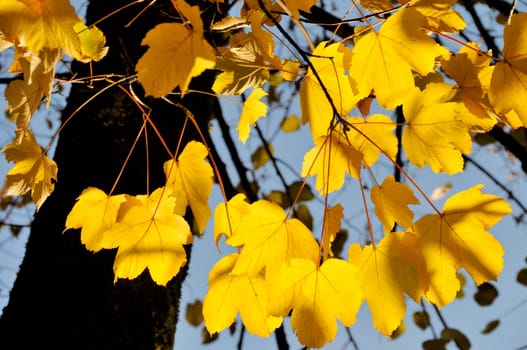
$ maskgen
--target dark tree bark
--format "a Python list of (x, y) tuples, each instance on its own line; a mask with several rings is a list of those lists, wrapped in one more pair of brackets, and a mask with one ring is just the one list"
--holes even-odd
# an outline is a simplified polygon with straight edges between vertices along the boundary
[[(88, 186), (94, 186), (109, 192), (132, 145), (143, 123), (143, 117), (136, 105), (119, 87), (114, 87), (100, 95), (82, 109), (69, 121), (61, 132), (56, 150), (55, 159), (59, 167), (58, 180), (55, 190), (35, 216), (24, 259), (0, 322), (0, 338), (4, 349), (172, 349), (177, 318), (181, 284), (186, 274), (185, 268), (166, 288), (155, 285), (146, 272), (135, 280), (119, 280), (115, 285), (112, 267), (115, 251), (88, 252), (80, 242), (78, 230), (73, 230), (63, 233), (65, 220), (79, 194)], [(175, 14), (169, 0), (157, 0), (126, 29), (126, 24), (137, 15), (147, 2), (123, 10), (97, 25), (105, 32), (110, 50), (106, 59), (94, 65), (94, 75), (111, 74), (133, 75), (135, 63), (145, 50), (140, 43), (146, 32), (158, 23), (173, 21)], [(161, 165), (170, 157), (149, 127), (147, 148), (144, 135), (135, 149), (114, 193), (146, 193), (148, 179), (150, 191), (165, 184)], [(135, 82), (132, 90), (153, 109), (151, 117), (173, 151), (180, 135), (185, 114), (163, 101), (142, 98), (141, 87)], [(73, 84), (67, 105), (61, 116), (64, 121), (108, 82), (94, 82), (94, 88), (84, 84)], [(195, 115), (205, 131), (213, 106), (214, 98), (189, 94), (182, 102)], [(87, 22), (91, 24), (129, 1), (118, 0), (92, 0), (88, 6)], [(193, 82), (202, 90), (208, 90), (212, 80), (211, 74)], [(74, 64), (72, 69), (80, 77), (90, 76), (88, 65)], [(197, 137), (191, 125), (184, 140)], [(216, 7), (209, 4), (203, 15), (211, 16)], [(160, 64), (173, 64), (178, 62), (160, 62)]]

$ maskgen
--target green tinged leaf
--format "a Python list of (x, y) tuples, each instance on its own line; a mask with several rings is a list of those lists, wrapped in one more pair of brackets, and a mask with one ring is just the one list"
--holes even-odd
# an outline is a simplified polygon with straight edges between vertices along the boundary
[(421, 329), (424, 330), (428, 327), (430, 326), (430, 321), (429, 314), (425, 311), (417, 311), (419, 312), (414, 312), (413, 316), (413, 320), (416, 325)]
[[(251, 156), (251, 159), (253, 166), (254, 169), (257, 169), (263, 166), (270, 160), (270, 156), (265, 147), (262, 145), (263, 146), (259, 146)], [(274, 152), (274, 147), (270, 144), (268, 144), (269, 149), (273, 154)]]
[(187, 303), (185, 317), (187, 321), (190, 325), (194, 327), (198, 327), (203, 321), (202, 307), (203, 307), (202, 301), (197, 299), (192, 303)]

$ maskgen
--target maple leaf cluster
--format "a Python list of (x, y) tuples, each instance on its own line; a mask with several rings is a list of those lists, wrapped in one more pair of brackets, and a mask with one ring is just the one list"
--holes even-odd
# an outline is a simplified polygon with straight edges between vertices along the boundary
[[(421, 168), (427, 166), (436, 173), (456, 174), (463, 171), (463, 156), (472, 150), (472, 134), (489, 130), (499, 122), (514, 128), (527, 126), (527, 109), (523, 108), (527, 89), (527, 14), (513, 14), (504, 29), (503, 58), (481, 51), (475, 43), (463, 43), (455, 54), (432, 38), (431, 34), (461, 44), (451, 36), (466, 27), (463, 17), (452, 9), (455, 0), (405, 0), (395, 7), (391, 1), (360, 0), (361, 26), (356, 27), (354, 36), (339, 41), (327, 40), (314, 45), (301, 20), (301, 14), (309, 11), (317, 0), (246, 0), (238, 16), (229, 16), (211, 25), (210, 29), (224, 34), (229, 43), (214, 48), (206, 39), (199, 8), (181, 0), (171, 0), (180, 20), (157, 25), (148, 32), (141, 43), (148, 48), (136, 65), (137, 78), (148, 96), (163, 98), (175, 91), (181, 95), (188, 93), (191, 80), (211, 68), (219, 72), (211, 89), (218, 95), (245, 96), (236, 129), (243, 144), (251, 137), (251, 127), (267, 114), (270, 79), (278, 74), (282, 82), (298, 84), (302, 124), (308, 125), (314, 146), (304, 156), (300, 172), (305, 182), (313, 181), (319, 194), (325, 198), (320, 240), (298, 219), (291, 216), (295, 203), (286, 211), (276, 203), (261, 199), (249, 204), (241, 193), (215, 207), (213, 237), (218, 246), (221, 240), (238, 251), (221, 258), (210, 272), (203, 310), (206, 327), (212, 335), (230, 326), (238, 314), (249, 332), (268, 337), (290, 314), (292, 327), (301, 342), (311, 348), (319, 348), (336, 337), (338, 319), (344, 326), (352, 326), (361, 304), (366, 301), (372, 314), (374, 326), (387, 337), (399, 326), (406, 313), (405, 294), (417, 302), (423, 299), (440, 307), (452, 302), (460, 287), (457, 271), (464, 268), (478, 285), (497, 278), (503, 268), (503, 246), (487, 231), (511, 210), (506, 200), (482, 192), (482, 185), (476, 185), (449, 198), (439, 211), (407, 173), (400, 169), (411, 186), (389, 176), (382, 180), (369, 171), (374, 181), (369, 200), (382, 226), (383, 238), (376, 242), (370, 225), (370, 245), (350, 244), (346, 260), (334, 255), (331, 247), (340, 229), (345, 209), (340, 203), (329, 207), (327, 198), (351, 180), (361, 183), (365, 168), (371, 170), (382, 157), (395, 164), (396, 155), (403, 152), (411, 164)], [(206, 160), (208, 145), (192, 140), (177, 157), (165, 162), (166, 185), (144, 195), (113, 194), (89, 187), (79, 197), (65, 223), (66, 229), (80, 229), (82, 242), (88, 250), (118, 249), (114, 264), (115, 279), (138, 277), (146, 268), (155, 282), (164, 286), (186, 263), (185, 246), (192, 243), (191, 227), (184, 217), (189, 206), (198, 230), (202, 234), (211, 215), (208, 199), (213, 185), (213, 169)], [(43, 100), (51, 98), (56, 64), (64, 54), (83, 62), (102, 60), (107, 51), (104, 35), (96, 27), (83, 24), (67, 0), (1, 0), (0, 5), (0, 49), (14, 48), (15, 56), (9, 72), (23, 74), (23, 79), (13, 80), (6, 91), (10, 117), (17, 123), (13, 141), (1, 151), (16, 165), (8, 172), (4, 188), (7, 195), (22, 195), (30, 191), (38, 210), (52, 190), (57, 178), (57, 166), (38, 144), (28, 124)], [(400, 146), (394, 131), (398, 126), (391, 116), (380, 113), (370, 114), (372, 101), (387, 112), (400, 107), (404, 116)], [(289, 17), (305, 38), (310, 55), (282, 28), (282, 20)], [(431, 213), (416, 219), (411, 206), (420, 203), (415, 191), (430, 205)], [(276, 53), (280, 37), (296, 55), (282, 57)], [(397, 224), (401, 232), (391, 232)]]

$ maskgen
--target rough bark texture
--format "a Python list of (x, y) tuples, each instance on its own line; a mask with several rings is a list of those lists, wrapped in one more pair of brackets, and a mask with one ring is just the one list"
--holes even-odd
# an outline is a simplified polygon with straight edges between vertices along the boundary
[[(168, 288), (156, 286), (146, 272), (134, 281), (120, 280), (115, 286), (112, 268), (115, 251), (104, 251), (94, 254), (86, 250), (79, 240), (79, 232), (71, 230), (63, 234), (65, 219), (77, 196), (88, 186), (94, 186), (109, 192), (143, 122), (141, 113), (133, 101), (117, 86), (97, 97), (73, 117), (61, 132), (55, 156), (59, 168), (58, 181), (54, 192), (35, 216), (24, 259), (0, 322), (0, 338), (4, 349), (172, 349), (177, 318), (181, 284), (187, 271), (170, 282)], [(126, 9), (98, 24), (108, 38), (109, 55), (94, 67), (94, 75), (114, 73), (128, 75), (134, 74), (134, 64), (146, 49), (139, 44), (145, 33), (157, 23), (171, 21), (174, 14), (170, 1), (159, 0), (125, 29), (126, 24), (146, 6), (146, 2)], [(140, 140), (114, 193), (144, 194), (147, 189), (147, 164), (151, 191), (165, 183), (161, 165), (169, 156), (150, 128), (148, 132), (148, 165), (144, 135)], [(175, 149), (185, 114), (165, 102), (143, 99), (153, 110), (151, 116), (171, 148)], [(93, 89), (84, 84), (74, 84), (62, 117), (63, 122), (80, 106), (109, 82), (94, 82)], [(213, 103), (212, 98), (188, 95), (183, 102), (201, 122), (205, 130)], [(88, 8), (87, 22), (91, 23), (128, 2), (119, 0), (92, 0)], [(81, 77), (89, 75), (88, 65), (74, 64), (74, 70)], [(205, 77), (196, 82), (201, 90), (210, 85), (210, 80)], [(141, 97), (141, 88), (136, 82), (132, 88)], [(208, 11), (215, 11), (215, 6), (209, 6)], [(193, 136), (191, 131), (186, 139)]]

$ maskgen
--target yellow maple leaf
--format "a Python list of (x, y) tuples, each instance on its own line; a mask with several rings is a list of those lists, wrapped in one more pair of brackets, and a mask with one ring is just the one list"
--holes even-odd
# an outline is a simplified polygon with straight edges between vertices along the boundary
[(107, 40), (101, 30), (94, 26), (87, 27), (81, 20), (75, 24), (74, 28), (78, 35), (80, 43), (80, 51), (79, 55), (75, 58), (80, 61), (86, 63), (92, 61), (98, 61), (102, 59), (106, 55), (108, 51), (108, 47), (105, 46)]
[(319, 252), (317, 244), (309, 229), (300, 221), (294, 218), (287, 221), (285, 211), (277, 204), (262, 199), (250, 205), (249, 213), (244, 215), (232, 235), (226, 240), (227, 244), (237, 247), (243, 247), (232, 274), (258, 274), (265, 266), (268, 273), (290, 259), (297, 258), (304, 258), (315, 259)]
[(358, 268), (358, 282), (362, 290), (372, 315), (375, 328), (384, 335), (389, 336), (398, 327), (405, 316), (406, 308), (404, 292), (406, 286), (419, 286), (421, 296), (417, 293), (418, 299), (423, 295), (427, 287), (426, 275), (422, 276), (418, 275), (418, 270), (423, 270), (423, 264), (420, 268), (415, 265), (404, 260), (401, 256), (401, 252), (404, 240), (409, 239), (416, 239), (412, 235), (399, 232), (387, 234), (376, 246), (368, 245), (363, 248), (357, 243), (350, 245), (348, 254), (350, 263)]
[(387, 109), (392, 109), (401, 104), (409, 91), (415, 88), (413, 72), (423, 75), (433, 72), (436, 58), (447, 53), (446, 49), (440, 46), (423, 32), (421, 28), (426, 22), (424, 16), (412, 8), (404, 8), (388, 18), (378, 32), (372, 30), (359, 39), (354, 49), (349, 72), (350, 77), (357, 85), (360, 99), (369, 96), (372, 89), (380, 105)]
[(180, 215), (184, 215), (188, 204), (191, 208), (192, 212), (200, 233), (204, 232), (206, 226), (211, 214), (208, 201), (213, 185), (213, 171), (211, 166), (207, 163), (205, 159), (208, 155), (207, 147), (201, 143), (196, 141), (190, 141), (178, 157), (177, 161), (170, 160), (164, 163), (164, 169), (167, 179), (167, 186), (171, 187), (175, 197), (177, 198), (176, 209), (176, 213)]
[(109, 196), (101, 190), (93, 187), (89, 187), (82, 192), (67, 217), (64, 230), (81, 228), (81, 242), (85, 245), (88, 250), (96, 252), (103, 249), (103, 245), (104, 233), (114, 225), (116, 224), (118, 211), (120, 206), (126, 199), (126, 195), (119, 195)]
[(352, 146), (362, 154), (362, 160), (366, 166), (372, 166), (378, 159), (381, 153), (379, 149), (382, 149), (389, 158), (393, 160), (396, 156), (398, 148), (398, 142), (394, 132), (396, 126), (394, 122), (387, 116), (379, 114), (375, 114), (367, 119), (359, 117), (352, 117), (347, 119), (347, 122), (354, 127), (347, 132), (347, 138)]
[(261, 117), (265, 117), (267, 113), (267, 105), (259, 100), (268, 95), (265, 91), (259, 88), (255, 88), (244, 102), (237, 128), (239, 135), (239, 139), (242, 143), (246, 142), (250, 134), (250, 126), (255, 124), (257, 120)]
[(286, 0), (284, 2), (289, 10), (290, 10), (292, 17), (298, 20), (300, 17), (300, 12), (298, 11), (310, 12), (311, 7), (316, 4), (318, 0)]
[(403, 4), (407, 4), (411, 7), (414, 8), (426, 17), (426, 26), (440, 32), (449, 33), (456, 33), (465, 28), (466, 24), (461, 15), (457, 12), (451, 9), (452, 6), (456, 4), (457, 0), (413, 0), (411, 1), (398, 1)]
[(407, 122), (407, 126), (403, 132), (402, 145), (411, 163), (422, 168), (427, 163), (434, 172), (444, 172), (451, 174), (463, 171), (463, 159), (462, 155), (470, 152), (472, 143), (468, 127), (463, 121), (465, 110), (458, 102), (447, 102), (451, 89), (450, 85), (442, 83), (429, 83), (423, 92), (416, 89), (411, 92), (403, 105), (404, 116)]
[(481, 193), (482, 185), (477, 185), (469, 189), (456, 194), (446, 201), (441, 214), (427, 215), (418, 220), (413, 226), (413, 230), (420, 240), (420, 250), (426, 261), (426, 266), (431, 282), (430, 287), (426, 293), (427, 300), (441, 307), (452, 301), (460, 287), (456, 274), (456, 270), (463, 268), (469, 273), (477, 285), (490, 280), (495, 280), (502, 270), (504, 250), (501, 245), (487, 230), (499, 221), (503, 216), (511, 213), (511, 208), (506, 201), (496, 196)]
[(242, 218), (250, 209), (250, 204), (245, 201), (246, 198), (244, 194), (237, 194), (226, 203), (223, 202), (218, 204), (214, 212), (214, 238), (217, 246), (223, 233), (228, 239), (237, 228)]
[(381, 185), (377, 185), (372, 188), (370, 193), (371, 199), (375, 206), (375, 213), (383, 225), (385, 234), (392, 230), (396, 222), (406, 228), (411, 227), (414, 214), (408, 207), (409, 204), (418, 204), (419, 202), (414, 195), (412, 190), (405, 184), (395, 181), (393, 176), (387, 176)]
[(323, 221), (323, 239), (324, 253), (323, 257), (326, 261), (331, 251), (331, 244), (340, 230), (341, 228), (341, 220), (344, 216), (342, 204), (338, 204), (328, 209), (325, 209)]
[(362, 154), (351, 145), (345, 135), (337, 132), (333, 132), (328, 136), (323, 136), (315, 139), (315, 147), (308, 151), (304, 157), (301, 174), (303, 176), (317, 176), (315, 187), (322, 194), (329, 193), (341, 188), (344, 183), (346, 172), (355, 178), (359, 177), (362, 158)]
[(227, 328), (233, 323), (238, 312), (239, 312), (244, 325), (250, 333), (265, 337), (269, 336), (282, 322), (282, 317), (268, 315), (268, 287), (262, 275), (250, 275), (246, 274), (234, 275), (230, 273), (238, 258), (238, 254), (231, 254), (218, 261), (210, 271), (208, 283), (210, 287), (204, 299), (203, 312), (206, 327), (210, 334), (218, 333)]
[(132, 279), (138, 277), (147, 267), (153, 280), (160, 285), (164, 285), (178, 273), (181, 267), (185, 265), (187, 261), (186, 255), (183, 245), (192, 243), (193, 239), (188, 224), (182, 216), (174, 213), (176, 201), (168, 188), (158, 188), (150, 196), (142, 195), (127, 198), (120, 206), (117, 218), (117, 223), (105, 232), (102, 244), (104, 248), (118, 248), (113, 267), (116, 280), (120, 278)]
[(456, 55), (451, 55), (447, 58), (443, 59), (441, 65), (443, 70), (457, 82), (456, 87), (461, 93), (461, 97), (465, 105), (474, 117), (472, 118), (464, 118), (464, 122), (473, 130), (480, 131), (489, 131), (497, 122), (493, 112), (487, 95), (494, 66), (489, 65), (491, 60), (489, 57), (479, 54), (474, 50), (478, 47), (473, 43), (467, 43), (468, 47), (462, 47)]
[(231, 49), (220, 48), (220, 55), (217, 60), (216, 67), (222, 71), (216, 78), (212, 87), (214, 92), (224, 94), (240, 95), (246, 90), (251, 87), (259, 88), (269, 79), (269, 68), (266, 64), (254, 36), (250, 33), (239, 32), (232, 36), (230, 41)]
[[(346, 116), (359, 100), (354, 98), (355, 94), (348, 76), (345, 74), (348, 70), (351, 58), (351, 50), (341, 43), (328, 44), (327, 42), (321, 42), (313, 52), (310, 61), (318, 74), (324, 87), (330, 96), (337, 111), (341, 116)], [(305, 123), (309, 122), (313, 138), (328, 134), (331, 122), (334, 116), (334, 111), (324, 92), (323, 88), (311, 69), (309, 68), (300, 88), (300, 101), (302, 113), (302, 122)]]
[(506, 25), (504, 29), (504, 44), (503, 53), (504, 59), (496, 64), (492, 76), (489, 93), (490, 100), (496, 111), (501, 114), (505, 114), (512, 110), (516, 111), (524, 126), (527, 126), (527, 110), (525, 107), (525, 97), (527, 93), (527, 68), (525, 57), (527, 54), (527, 14), (513, 14), (510, 25)]
[(309, 348), (319, 348), (335, 338), (337, 330), (337, 319), (348, 328), (354, 324), (357, 312), (362, 302), (362, 292), (356, 281), (357, 275), (357, 269), (345, 261), (338, 259), (327, 259), (319, 268), (312, 260), (304, 259), (293, 259), (280, 270), (278, 274), (271, 276), (270, 285), (269, 309), (270, 313), (279, 316), (286, 316), (291, 312), (291, 325), (300, 342)]
[(32, 199), (38, 210), (53, 190), (57, 175), (58, 168), (56, 164), (52, 159), (48, 158), (37, 142), (32, 132), (27, 128), (21, 138), (19, 143), (14, 141), (2, 149), (7, 161), (16, 163), (14, 167), (8, 171), (4, 187), (7, 189), (6, 195), (23, 195), (30, 191)]
[(136, 66), (138, 79), (143, 86), (146, 94), (155, 97), (163, 97), (178, 87), (183, 94), (188, 90), (191, 79), (199, 75), (206, 70), (214, 67), (216, 59), (214, 50), (204, 38), (203, 25), (199, 16), (200, 11), (198, 6), (190, 6), (183, 1), (176, 1), (178, 8), (182, 9), (186, 17), (191, 21), (192, 27), (177, 23), (161, 23), (147, 33), (141, 44), (149, 46), (148, 50), (139, 60)]
[(40, 51), (38, 56), (24, 50), (17, 49), (15, 52), (15, 63), (10, 70), (11, 72), (18, 71), (22, 72), (24, 76), (24, 80), (17, 79), (12, 81), (4, 92), (9, 105), (8, 113), (11, 118), (16, 120), (16, 142), (20, 142), (27, 128), (33, 115), (40, 105), (44, 97), (48, 98), (48, 104), (52, 89), (55, 70), (55, 65), (61, 57), (60, 53), (58, 49), (45, 49)]
[(36, 54), (41, 50), (45, 48), (52, 49), (63, 49), (69, 56), (74, 57), (80, 52), (80, 44), (77, 35), (74, 30), (74, 26), (78, 21), (76, 13), (74, 9), (68, 0), (2, 0), (0, 3), (0, 30), (8, 40), (19, 43), (31, 51)]

